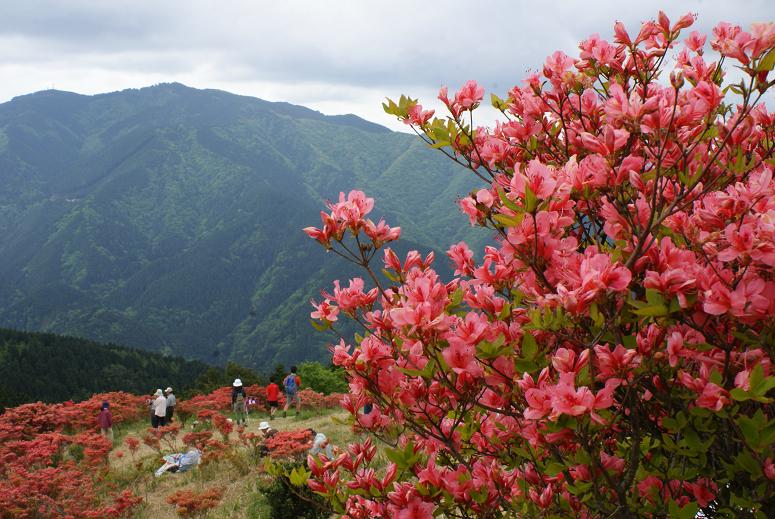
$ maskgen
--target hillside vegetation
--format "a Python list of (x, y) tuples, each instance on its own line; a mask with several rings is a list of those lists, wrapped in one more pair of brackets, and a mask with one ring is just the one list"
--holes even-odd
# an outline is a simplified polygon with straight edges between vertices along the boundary
[[(0, 419), (0, 519), (110, 518), (159, 519), (178, 517), (239, 518), (278, 518), (277, 499), (287, 494), (277, 495), (277, 478), (266, 470), (275, 466), (302, 466), (311, 444), (310, 428), (325, 433), (334, 444), (343, 446), (353, 439), (351, 428), (343, 423), (344, 415), (338, 405), (341, 395), (324, 396), (309, 389), (300, 391), (303, 407), (300, 414), (271, 420), (278, 433), (270, 440), (263, 440), (258, 430), (259, 421), (267, 419), (263, 386), (246, 387), (248, 394), (258, 398), (258, 404), (252, 408), (246, 427), (237, 427), (229, 420), (230, 391), (228, 387), (179, 401), (177, 418), (170, 426), (149, 430), (144, 396), (118, 392), (96, 394), (84, 402), (55, 404), (34, 403), (7, 409)], [(201, 465), (185, 473), (167, 473), (155, 478), (154, 473), (164, 462), (161, 456), (193, 449), (201, 450)], [(99, 435), (96, 425), (97, 408), (104, 399), (110, 402), (114, 420), (112, 440)]]
[(467, 176), (454, 174), (454, 164), (432, 152), (414, 136), (393, 132), (353, 116), (329, 117), (302, 107), (165, 83), (154, 87), (90, 96), (50, 90), (16, 98), (0, 106), (0, 310), (0, 325), (21, 329), (65, 333), (223, 364), (229, 359), (263, 370), (279, 362), (288, 364), (326, 357), (326, 340), (308, 326), (309, 302), (330, 279), (346, 279), (352, 272), (329, 258), (305, 237), (300, 228), (317, 223), (321, 200), (336, 198), (339, 192), (360, 188), (377, 198), (376, 217), (382, 215), (403, 228), (403, 247), (442, 251), (460, 239), (479, 240), (452, 202), (473, 187)]
[(0, 328), (0, 408), (36, 401), (53, 402), (68, 400), (84, 400), (93, 394), (108, 391), (124, 391), (141, 394), (149, 392), (156, 388), (171, 386), (180, 392), (196, 385), (197, 379), (209, 369), (205, 363), (113, 345), (101, 344), (79, 338), (39, 333), (30, 333)]

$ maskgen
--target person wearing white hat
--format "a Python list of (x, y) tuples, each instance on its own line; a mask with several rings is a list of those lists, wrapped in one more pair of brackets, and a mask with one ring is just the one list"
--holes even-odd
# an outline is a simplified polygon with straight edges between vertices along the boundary
[(176, 404), (176, 398), (171, 387), (169, 387), (165, 390), (166, 396), (166, 423), (169, 424), (172, 422), (173, 417)]
[(271, 437), (275, 435), (277, 431), (271, 427), (269, 423), (265, 421), (261, 421), (258, 428), (263, 437), (261, 442), (257, 446), (258, 455), (262, 457), (269, 454), (269, 448), (266, 444), (266, 440)]
[(246, 394), (241, 380), (238, 378), (234, 380), (232, 387), (232, 410), (234, 414), (234, 421), (239, 425), (244, 424), (246, 419)]
[(152, 419), (152, 427), (156, 428), (165, 425), (167, 401), (161, 389), (157, 389), (154, 395), (156, 398), (152, 404), (154, 412)]
[(271, 427), (269, 423), (265, 421), (260, 422), (260, 423), (258, 428), (264, 436), (265, 438), (274, 435), (277, 431)]

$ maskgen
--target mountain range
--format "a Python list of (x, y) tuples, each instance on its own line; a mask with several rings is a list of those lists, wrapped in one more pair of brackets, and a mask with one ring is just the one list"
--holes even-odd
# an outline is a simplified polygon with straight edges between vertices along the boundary
[(151, 87), (90, 96), (53, 90), (17, 97), (0, 107), (0, 327), (61, 333), (223, 364), (230, 359), (261, 370), (272, 364), (325, 359), (331, 336), (322, 335), (309, 325), (310, 301), (334, 279), (344, 280), (356, 273), (305, 236), (300, 228), (318, 224), (323, 202), (357, 187), (377, 200), (373, 216), (402, 227), (401, 249), (436, 250), (440, 270), (449, 268), (442, 251), (461, 238), (478, 244), (488, 237), (470, 228), (453, 201), (476, 186), (472, 178), (449, 160), (430, 149), (415, 136), (395, 132), (352, 115), (328, 116), (303, 107), (176, 84), (162, 84)]

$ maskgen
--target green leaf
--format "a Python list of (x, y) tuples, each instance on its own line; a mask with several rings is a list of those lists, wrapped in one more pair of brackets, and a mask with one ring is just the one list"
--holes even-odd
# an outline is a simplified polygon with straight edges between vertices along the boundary
[(516, 227), (521, 225), (523, 218), (523, 214), (516, 216), (506, 215), (501, 213), (493, 214), (493, 219), (505, 227)]
[(538, 204), (538, 200), (535, 194), (528, 185), (525, 185), (525, 210), (530, 213), (531, 213), (536, 209)]
[[(775, 387), (775, 376), (768, 376), (759, 383), (754, 390), (757, 396), (765, 396), (769, 391)], [(762, 365), (758, 365), (759, 368)]]
[(746, 416), (741, 416), (737, 421), (737, 423), (743, 433), (746, 442), (753, 447), (759, 446), (759, 433), (758, 429), (759, 425), (752, 419)]
[(397, 275), (392, 272), (388, 270), (383, 268), (382, 271), (383, 275), (388, 279), (393, 282), (397, 283), (401, 280), (400, 279)]
[(775, 48), (773, 48), (760, 60), (757, 66), (757, 71), (763, 72), (766, 71), (771, 71), (775, 66)]
[(537, 329), (541, 329), (543, 325), (543, 320), (540, 309), (535, 309), (530, 311), (531, 324)]
[(404, 470), (408, 468), (407, 460), (405, 456), (404, 451), (399, 449), (385, 449), (384, 453), (389, 460), (396, 464), (397, 467)]
[(461, 288), (457, 288), (453, 293), (451, 299), (451, 304), (455, 305), (459, 305), (462, 301), (463, 300), (464, 292)]
[(320, 322), (310, 319), (309, 321), (314, 328), (318, 331), (324, 331), (330, 328), (331, 326), (331, 322), (329, 321), (324, 321)]
[(538, 367), (537, 363), (531, 360), (519, 358), (515, 360), (515, 368), (520, 372), (527, 372), (529, 373), (535, 371)]
[(685, 443), (691, 450), (696, 452), (700, 451), (702, 446), (701, 441), (697, 433), (692, 427), (685, 429), (684, 433), (684, 437), (681, 443)]
[(653, 305), (647, 306), (637, 309), (632, 312), (637, 315), (647, 317), (651, 317), (664, 316), (668, 314), (668, 308), (663, 304), (659, 305)]
[(555, 476), (564, 470), (565, 466), (558, 462), (550, 462), (544, 466), (544, 472), (551, 477)]
[(655, 305), (659, 304), (664, 305), (666, 301), (663, 296), (660, 292), (654, 289), (646, 289), (646, 298), (649, 303)]
[(515, 202), (508, 198), (504, 190), (499, 188), (498, 190), (498, 194), (502, 204), (508, 208), (516, 213), (521, 213), (524, 209), (515, 203)]
[(692, 519), (696, 517), (699, 507), (697, 503), (690, 503), (680, 508), (676, 502), (671, 500), (669, 504), (669, 517), (677, 519)]
[(499, 110), (503, 109), (506, 105), (505, 101), (495, 94), (491, 92), (491, 103), (493, 107)]
[(501, 321), (505, 321), (511, 313), (512, 311), (511, 305), (509, 303), (505, 303), (501, 311), (499, 312), (498, 319)]
[(751, 372), (749, 380), (750, 388), (750, 392), (755, 395), (760, 395), (759, 389), (764, 386), (764, 375), (763, 368), (761, 364), (757, 364)]
[(304, 486), (309, 478), (311, 473), (307, 471), (302, 467), (296, 467), (290, 472), (289, 479), (292, 485), (299, 487)]
[(741, 388), (735, 388), (730, 391), (730, 395), (734, 400), (739, 401), (745, 401), (749, 399), (750, 398), (747, 392), (746, 392)]
[(537, 343), (533, 335), (526, 331), (523, 335), (521, 345), (521, 353), (524, 358), (528, 360), (533, 360), (538, 352), (538, 348)]

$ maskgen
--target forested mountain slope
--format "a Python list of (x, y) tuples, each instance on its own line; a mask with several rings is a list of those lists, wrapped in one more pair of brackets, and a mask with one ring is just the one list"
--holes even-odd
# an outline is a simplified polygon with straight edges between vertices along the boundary
[[(328, 256), (299, 230), (318, 223), (323, 201), (356, 187), (377, 199), (374, 216), (403, 227), (403, 247), (443, 250), (460, 239), (480, 241), (488, 236), (474, 233), (452, 202), (476, 185), (463, 171), (410, 135), (396, 133), (353, 116), (326, 116), (306, 108), (210, 90), (196, 90), (176, 83), (92, 96), (49, 90), (16, 98), (0, 107), (0, 326), (65, 333), (221, 363), (231, 359), (261, 369), (276, 363), (326, 357), (326, 339), (308, 326), (309, 301), (334, 278), (345, 279), (350, 273), (337, 259)], [(447, 259), (439, 254), (439, 268), (447, 268)]]

